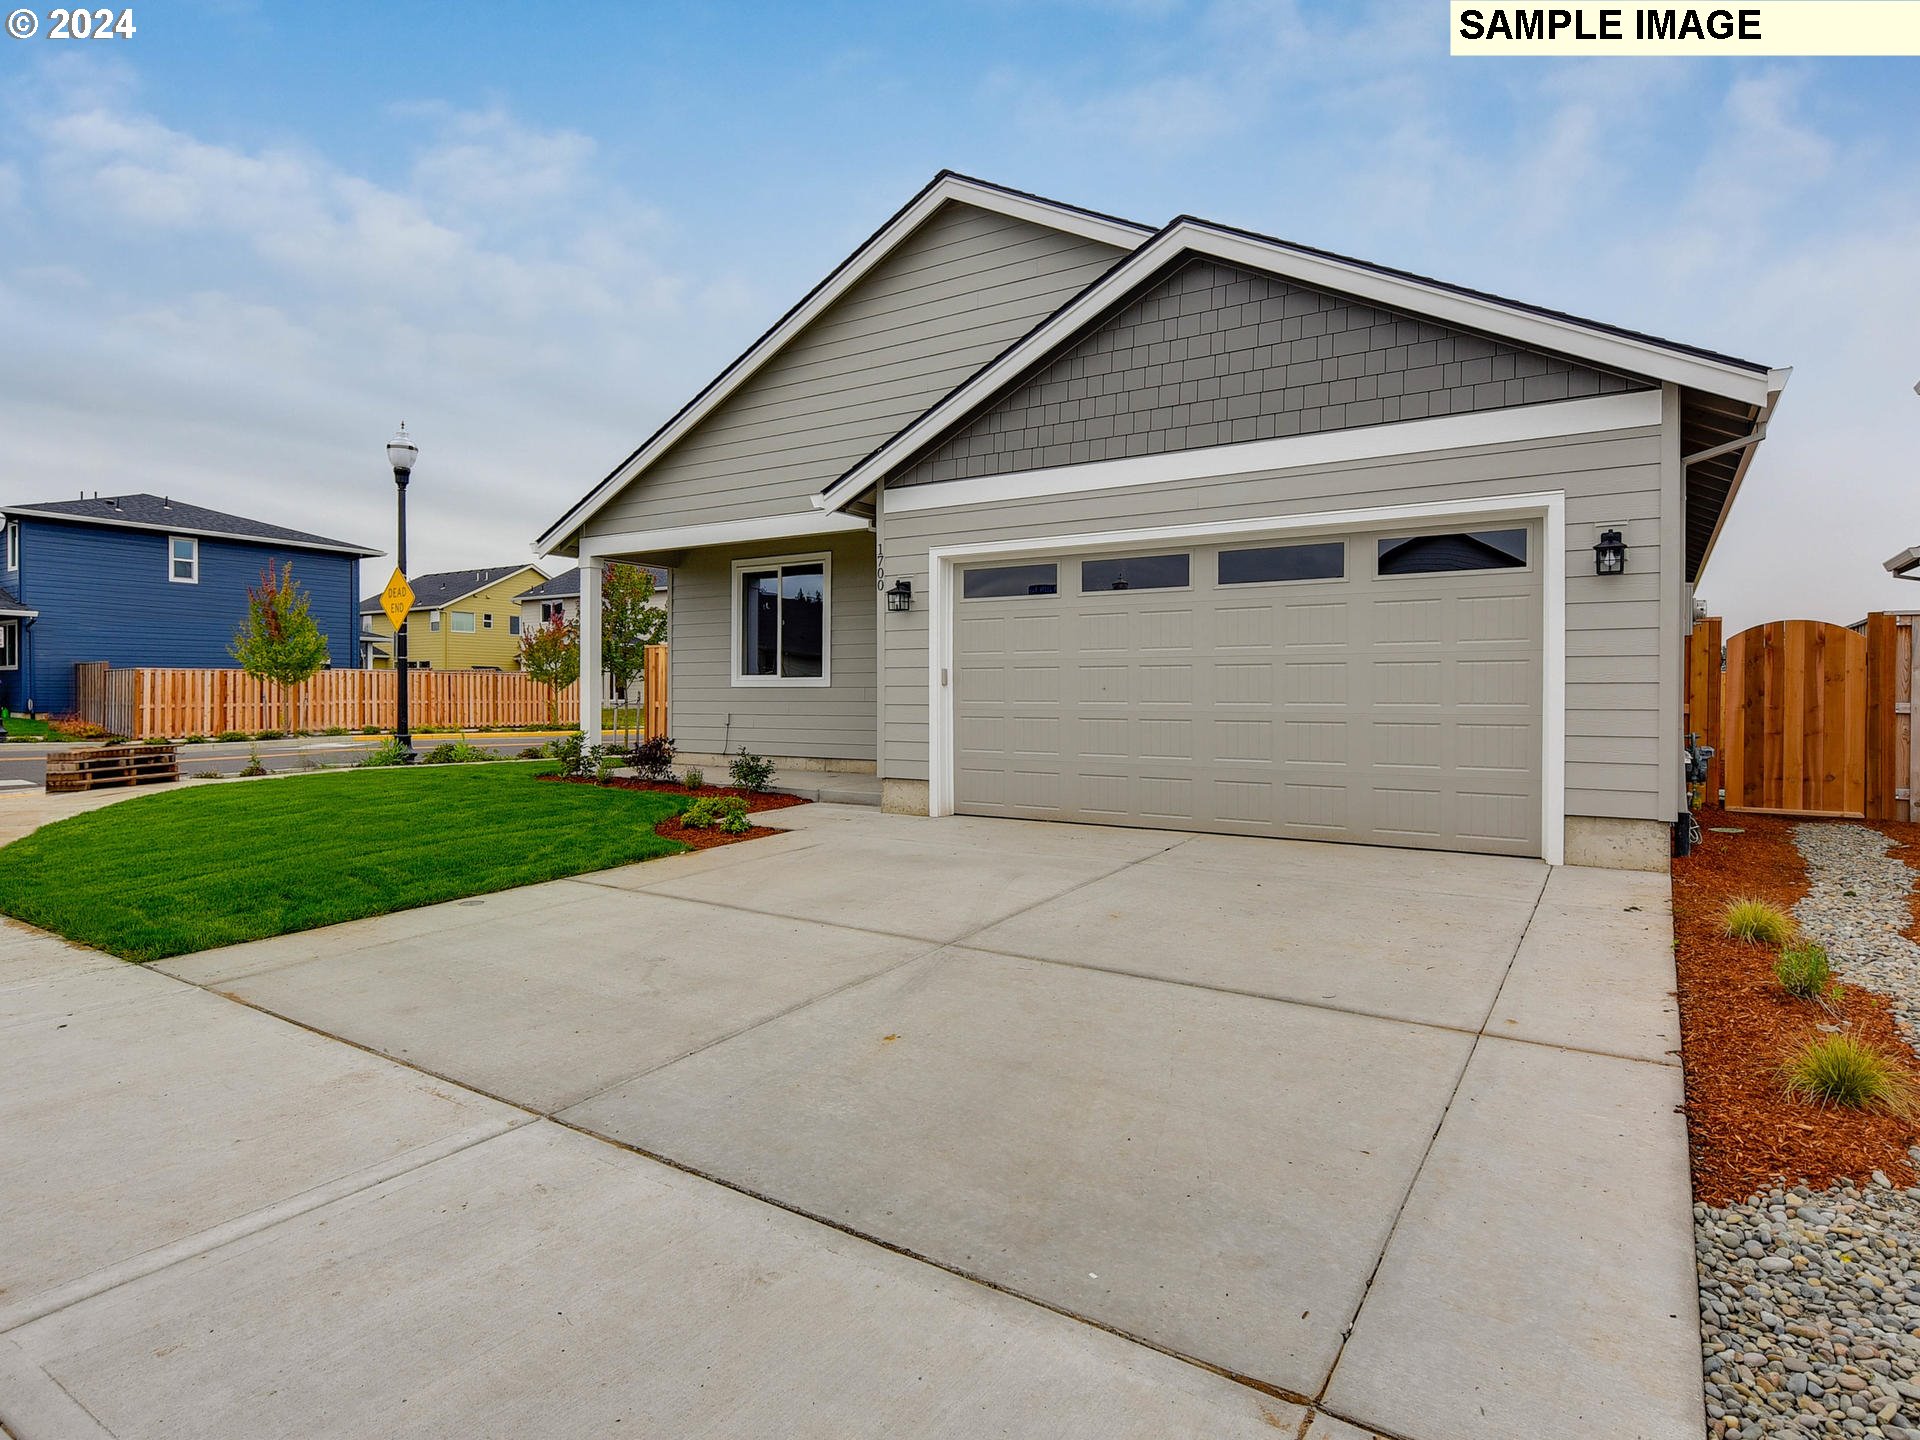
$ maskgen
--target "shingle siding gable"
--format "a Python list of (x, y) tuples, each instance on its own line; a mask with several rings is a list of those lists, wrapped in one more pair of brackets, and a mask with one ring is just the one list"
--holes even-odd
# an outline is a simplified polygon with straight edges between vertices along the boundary
[(890, 477), (889, 484), (912, 485), (1464, 413), (1641, 388), (1648, 384), (1215, 261), (1191, 257), (1172, 269), (994, 403)]

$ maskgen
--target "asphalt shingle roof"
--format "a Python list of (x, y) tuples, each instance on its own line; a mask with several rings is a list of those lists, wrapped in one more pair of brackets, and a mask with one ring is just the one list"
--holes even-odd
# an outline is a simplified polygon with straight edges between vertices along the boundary
[(0, 614), (27, 614), (31, 613), (8, 588), (0, 585)]
[[(415, 594), (414, 609), (434, 609), (530, 567), (516, 564), (479, 569), (469, 569), (412, 576), (408, 578)], [(380, 597), (378, 593), (364, 600), (360, 608), (360, 614), (375, 614), (381, 611)]]
[[(578, 597), (581, 591), (579, 567), (574, 567), (518, 595), (516, 599), (520, 601), (546, 600)], [(659, 566), (643, 566), (652, 576), (657, 590), (665, 588), (669, 580), (669, 571)]]
[(195, 532), (296, 546), (323, 547), (371, 556), (383, 553), (376, 549), (202, 507), (152, 494), (141, 494), (44, 502), (0, 507), (7, 513), (27, 513), (88, 522), (162, 531)]

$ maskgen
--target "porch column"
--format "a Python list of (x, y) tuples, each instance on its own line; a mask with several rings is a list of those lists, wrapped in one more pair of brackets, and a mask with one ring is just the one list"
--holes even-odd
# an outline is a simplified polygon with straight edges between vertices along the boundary
[(580, 565), (580, 589), (578, 627), (580, 658), (578, 688), (581, 727), (587, 745), (603, 744), (601, 705), (603, 682), (602, 646), (602, 591), (603, 561), (598, 557), (582, 557)]

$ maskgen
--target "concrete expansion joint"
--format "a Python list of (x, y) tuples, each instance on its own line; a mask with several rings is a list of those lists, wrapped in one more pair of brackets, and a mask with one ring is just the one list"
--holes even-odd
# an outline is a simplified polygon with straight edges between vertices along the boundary
[(1458, 1069), (1451, 1088), (1398, 1201), (1385, 1236), (1360, 1291), (1360, 1297), (1341, 1332), (1340, 1345), (1321, 1383), (1320, 1392), (1309, 1402), (1317, 1405), (1323, 1401), (1331, 1388), (1352, 1335), (1402, 1221), (1416, 1183), (1430, 1161), (1439, 1136), (1453, 1108), (1477, 1050), (1498, 1007), (1500, 992), (1505, 988), (1529, 930), (1538, 917), (1551, 873), (1544, 877), (1529, 909), (1527, 923), (1520, 928), (1497, 985), (1491, 987), (1491, 998)]

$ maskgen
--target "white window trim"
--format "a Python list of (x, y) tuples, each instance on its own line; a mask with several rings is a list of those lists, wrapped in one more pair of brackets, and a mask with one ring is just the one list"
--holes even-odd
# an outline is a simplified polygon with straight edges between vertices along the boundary
[[(448, 634), (478, 634), (476, 612), (448, 611)], [(467, 629), (461, 629), (456, 622), (462, 616), (466, 617), (469, 622)]]
[[(732, 561), (729, 583), (731, 683), (735, 688), (822, 688), (831, 685), (832, 617), (832, 556), (830, 552), (757, 557)], [(743, 572), (817, 562), (823, 564), (823, 637), (822, 674), (818, 677), (760, 676), (743, 674), (741, 667), (741, 616), (740, 577)]]
[(19, 522), (10, 520), (6, 526), (6, 538), (5, 561), (7, 571), (14, 572), (19, 569), (20, 553), (20, 539)]
[(1564, 865), (1566, 733), (1566, 496), (1557, 491), (1423, 504), (1397, 505), (1119, 531), (1064, 534), (1023, 540), (936, 547), (929, 550), (929, 815), (942, 816), (954, 813), (954, 688), (950, 680), (957, 576), (961, 566), (985, 560), (1054, 556), (1066, 552), (1173, 542), (1195, 544), (1342, 532), (1352, 529), (1470, 522), (1539, 521), (1543, 588), (1542, 857), (1549, 865)]
[[(169, 582), (179, 584), (199, 584), (199, 541), (197, 537), (170, 534), (167, 538), (166, 553), (166, 560)], [(176, 557), (174, 551), (175, 544), (183, 541), (191, 547), (191, 560), (192, 572), (190, 576), (183, 577), (175, 573)]]
[(430, 609), (428, 615), (429, 633), (438, 633), (442, 627), (442, 612), (438, 609)]
[[(0, 619), (0, 632), (8, 632), (11, 636), (11, 643), (0, 647), (0, 672), (12, 672), (19, 670), (21, 632), (19, 619)], [(8, 652), (12, 656), (11, 663), (7, 662), (4, 657)]]

